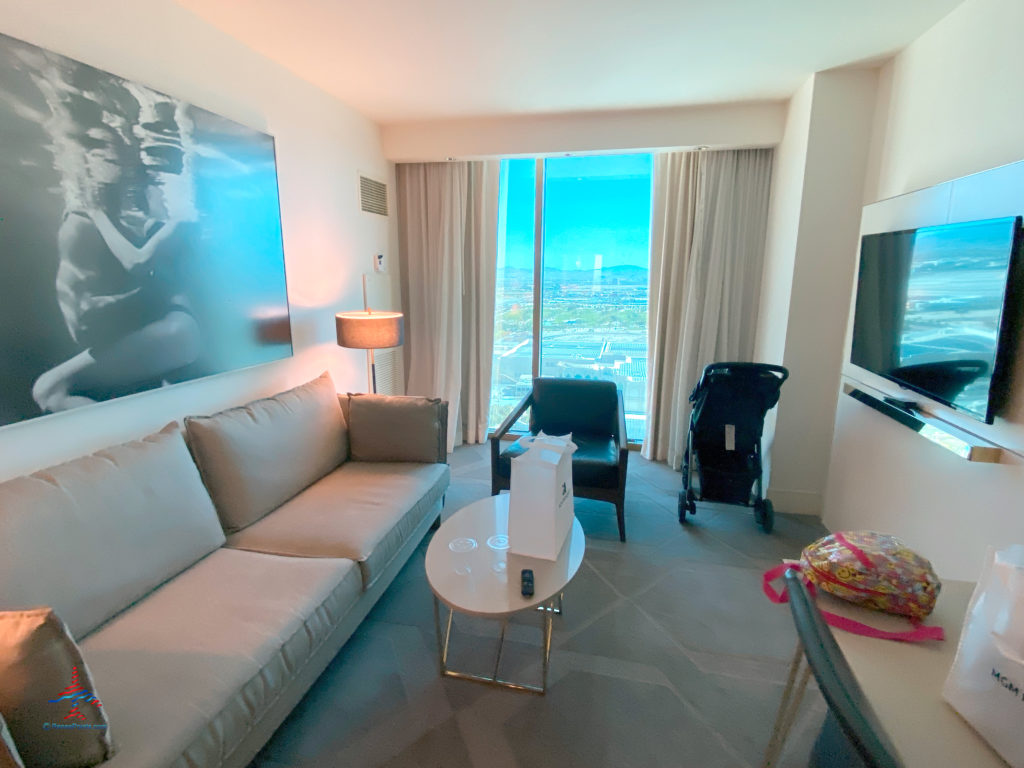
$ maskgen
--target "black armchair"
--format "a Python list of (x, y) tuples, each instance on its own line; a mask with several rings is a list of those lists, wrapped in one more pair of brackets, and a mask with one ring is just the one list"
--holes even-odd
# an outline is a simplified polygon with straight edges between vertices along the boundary
[(534, 435), (541, 431), (553, 435), (571, 434), (578, 448), (572, 457), (574, 496), (610, 502), (616, 507), (620, 540), (625, 541), (624, 503), (628, 455), (623, 398), (616, 385), (609, 381), (541, 377), (534, 380), (532, 389), (491, 436), (491, 495), (510, 488), (511, 459), (524, 452), (517, 442), (501, 451), (501, 439), (525, 412), (530, 408), (530, 430)]

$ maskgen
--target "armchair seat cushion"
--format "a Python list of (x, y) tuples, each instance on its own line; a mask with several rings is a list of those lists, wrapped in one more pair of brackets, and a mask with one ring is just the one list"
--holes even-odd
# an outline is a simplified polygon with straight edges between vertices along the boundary
[[(614, 439), (604, 435), (590, 435), (573, 433), (572, 438), (578, 449), (572, 456), (572, 473), (574, 486), (600, 488), (618, 488), (618, 449)], [(523, 454), (525, 450), (517, 441), (501, 452), (498, 460), (497, 473), (504, 478), (511, 479), (511, 459)]]

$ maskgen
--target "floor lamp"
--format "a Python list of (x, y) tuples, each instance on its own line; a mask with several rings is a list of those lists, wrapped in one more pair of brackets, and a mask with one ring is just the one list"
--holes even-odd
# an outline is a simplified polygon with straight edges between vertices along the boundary
[(374, 350), (402, 346), (404, 334), (403, 313), (397, 312), (368, 310), (345, 312), (336, 314), (337, 343), (341, 347), (366, 350), (368, 362), (368, 384), (372, 393), (377, 392), (375, 368)]

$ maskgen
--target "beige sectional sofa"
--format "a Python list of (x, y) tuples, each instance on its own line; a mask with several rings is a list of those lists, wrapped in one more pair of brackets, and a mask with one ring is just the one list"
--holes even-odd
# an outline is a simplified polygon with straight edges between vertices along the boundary
[(329, 378), (324, 377), (284, 394), (212, 416), (186, 420), (185, 429), (173, 424), (156, 434), (0, 485), (0, 610), (51, 605), (76, 638), (110, 723), (116, 754), (102, 765), (112, 768), (243, 766), (250, 761), (360, 623), (439, 515), (450, 476), (445, 453), (446, 403), (419, 398), (337, 397)]

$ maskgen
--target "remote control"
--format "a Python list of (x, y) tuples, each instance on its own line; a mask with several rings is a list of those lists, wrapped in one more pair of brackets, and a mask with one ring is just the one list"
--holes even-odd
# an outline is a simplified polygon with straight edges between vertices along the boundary
[(532, 569), (523, 569), (521, 573), (521, 594), (525, 597), (530, 597), (534, 595), (534, 574)]

